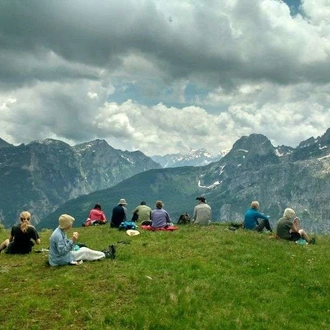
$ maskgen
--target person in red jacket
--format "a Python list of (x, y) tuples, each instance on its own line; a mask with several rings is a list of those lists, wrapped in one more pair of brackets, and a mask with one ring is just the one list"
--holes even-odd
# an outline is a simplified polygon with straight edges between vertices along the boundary
[(102, 209), (100, 204), (95, 204), (94, 208), (90, 211), (89, 215), (86, 222), (84, 223), (83, 224), (84, 227), (87, 227), (91, 225), (99, 225), (106, 224), (107, 222), (106, 217)]

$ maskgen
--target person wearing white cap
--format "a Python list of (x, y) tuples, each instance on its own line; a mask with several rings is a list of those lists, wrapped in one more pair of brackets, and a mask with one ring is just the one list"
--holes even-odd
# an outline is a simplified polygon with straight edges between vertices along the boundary
[(127, 219), (127, 214), (126, 207), (127, 203), (125, 199), (121, 198), (119, 201), (117, 206), (113, 208), (112, 213), (112, 215), (110, 225), (111, 228), (119, 228), (120, 224)]
[(83, 260), (92, 261), (107, 258), (115, 258), (115, 250), (113, 246), (111, 251), (104, 251), (106, 252), (92, 250), (86, 247), (81, 247), (77, 250), (75, 250), (77, 240), (79, 236), (78, 232), (73, 232), (72, 238), (68, 240), (66, 232), (72, 228), (72, 225), (75, 220), (73, 217), (67, 214), (62, 214), (59, 218), (59, 226), (55, 229), (50, 238), (49, 257), (49, 264), (52, 266), (68, 265), (66, 264), (76, 265), (82, 263)]

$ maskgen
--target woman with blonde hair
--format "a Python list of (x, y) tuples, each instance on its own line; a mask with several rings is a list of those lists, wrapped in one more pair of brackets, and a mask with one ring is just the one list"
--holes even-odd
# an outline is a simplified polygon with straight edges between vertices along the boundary
[(23, 211), (20, 215), (20, 219), (21, 223), (13, 226), (11, 230), (10, 238), (5, 240), (0, 246), (0, 252), (5, 249), (5, 253), (12, 254), (27, 254), (31, 252), (34, 244), (40, 244), (40, 239), (37, 231), (34, 226), (30, 225), (31, 214), (27, 211)]

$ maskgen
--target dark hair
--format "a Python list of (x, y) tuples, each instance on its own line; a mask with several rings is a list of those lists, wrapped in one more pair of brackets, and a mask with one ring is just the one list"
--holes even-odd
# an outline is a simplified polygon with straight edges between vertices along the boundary
[(146, 205), (146, 203), (147, 202), (143, 201), (139, 204), (142, 205)]
[(97, 203), (96, 205), (95, 203), (94, 209), (97, 209), (101, 210), (101, 205)]
[(163, 202), (159, 200), (156, 202), (156, 208), (158, 209), (162, 209), (163, 205)]

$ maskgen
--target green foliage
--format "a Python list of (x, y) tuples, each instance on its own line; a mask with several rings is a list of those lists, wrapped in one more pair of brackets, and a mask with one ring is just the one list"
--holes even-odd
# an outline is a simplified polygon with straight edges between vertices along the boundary
[[(0, 311), (1, 329), (116, 329), (144, 329), (148, 330), (175, 329), (291, 329), (330, 329), (329, 312), (329, 281), (325, 274), (329, 274), (330, 241), (328, 236), (318, 236), (316, 245), (300, 245), (278, 240), (271, 236), (242, 230), (231, 231), (224, 225), (212, 225), (208, 227), (197, 227), (190, 225), (173, 232), (152, 232), (140, 230), (141, 235), (128, 237), (125, 232), (111, 229), (107, 226), (80, 228), (80, 241), (95, 249), (102, 249), (115, 242), (117, 250), (117, 259), (92, 262), (85, 262), (79, 266), (49, 267), (46, 262), (48, 253), (33, 253), (23, 256), (0, 254), (1, 289), (2, 307)], [(42, 244), (36, 248), (47, 248), (51, 230), (40, 232)], [(7, 237), (8, 232), (0, 232), (1, 241)], [(131, 244), (117, 243), (124, 240)]]

